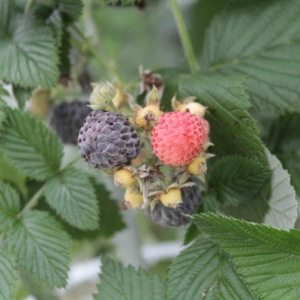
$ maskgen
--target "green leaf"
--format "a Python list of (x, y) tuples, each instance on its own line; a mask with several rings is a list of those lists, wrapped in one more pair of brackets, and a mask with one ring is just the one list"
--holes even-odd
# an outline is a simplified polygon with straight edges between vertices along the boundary
[(110, 237), (115, 233), (125, 228), (125, 224), (122, 219), (119, 206), (117, 201), (111, 198), (110, 194), (107, 190), (104, 185), (94, 182), (94, 187), (99, 205), (100, 206), (101, 216), (99, 224), (100, 233), (106, 237)]
[(14, 256), (8, 253), (5, 249), (1, 248), (0, 249), (0, 300), (11, 300), (15, 299), (15, 292), (17, 285), (17, 271), (16, 260)]
[(1, 87), (0, 85), (0, 131), (1, 131), (3, 127), (3, 123), (6, 117), (5, 109), (6, 105), (5, 103), (1, 98), (2, 95), (5, 95), (5, 91), (4, 90), (2, 94), (1, 91), (2, 93)]
[(78, 169), (72, 167), (68, 167), (56, 176), (47, 181), (45, 192), (46, 199), (50, 206), (54, 208), (60, 216), (70, 224), (75, 227), (86, 230), (92, 230), (98, 228), (98, 206), (93, 187), (85, 173)]
[(31, 89), (26, 89), (21, 87), (15, 86), (14, 85), (14, 89), (13, 89), (15, 97), (18, 103), (19, 108), (22, 110), (24, 109), (26, 101), (28, 101), (30, 99), (32, 91)]
[(70, 248), (68, 236), (61, 228), (58, 222), (56, 221), (46, 213), (37, 210), (24, 213), (21, 219), (17, 219), (9, 230), (7, 239), (9, 248), (10, 251), (17, 256), (19, 264), (22, 268), (30, 277), (39, 282), (54, 287), (64, 287), (67, 282), (67, 276), (69, 261)]
[(216, 198), (220, 203), (220, 210), (227, 214), (238, 218), (261, 223), (269, 208), (268, 203), (270, 187), (271, 175), (269, 167), (259, 162), (249, 158), (234, 156), (229, 157), (221, 158), (215, 165), (212, 170), (209, 179), (209, 188), (214, 193)]
[(207, 75), (193, 75), (186, 79), (182, 79), (179, 83), (180, 96), (195, 96), (201, 104), (208, 107), (205, 117), (209, 121), (211, 128), (210, 137), (215, 146), (212, 150), (218, 155), (224, 154), (229, 155), (236, 154), (256, 158), (265, 164), (266, 161), (263, 144), (258, 137), (258, 132), (255, 123), (246, 110), (250, 107), (245, 93), (244, 88), (237, 77), (228, 77), (216, 75), (209, 76)]
[(270, 225), (276, 228), (281, 229), (287, 230), (293, 228), (298, 215), (297, 211), (298, 209), (298, 205), (294, 188), (290, 184), (290, 176), (287, 171), (284, 170), (279, 160), (273, 155), (271, 155), (267, 150), (267, 155), (269, 162), (271, 171), (273, 171), (271, 187), (271, 197), (268, 202), (270, 207), (268, 212), (265, 217), (264, 222), (266, 225)]
[(26, 175), (37, 180), (42, 180), (46, 179), (57, 172), (60, 165), (62, 154), (62, 146), (53, 132), (47, 128), (46, 128), (44, 124), (27, 113), (12, 109), (7, 109), (7, 115), (8, 119), (5, 125), (4, 131), (2, 135), (1, 145), (3, 152), (9, 161), (18, 169)]
[(283, 167), (287, 169), (291, 175), (291, 182), (295, 189), (298, 195), (300, 195), (300, 129), (300, 114), (293, 113), (295, 114), (288, 114), (274, 120), (268, 135), (265, 140), (266, 145), (270, 151), (272, 153), (276, 155), (282, 163)]
[(2, 181), (0, 181), (0, 232), (9, 228), (9, 227), (14, 220), (16, 215), (18, 214), (20, 209), (19, 196), (16, 191), (7, 184), (6, 184)]
[(261, 196), (261, 193), (268, 182), (271, 174), (269, 168), (255, 160), (234, 155), (235, 156), (224, 157), (219, 160), (212, 168), (209, 178), (209, 186), (216, 194), (217, 200), (225, 205), (234, 206), (247, 201), (253, 201)]
[(203, 231), (208, 234), (213, 241), (220, 245), (222, 249), (228, 252), (236, 266), (237, 272), (241, 274), (245, 281), (250, 284), (250, 288), (262, 299), (269, 300), (294, 300), (299, 299), (300, 289), (300, 232), (291, 228), (290, 232), (277, 230), (277, 229), (263, 225), (251, 223), (213, 214), (204, 214), (202, 215), (194, 215), (193, 222)]
[(9, 0), (1, 0), (0, 3), (0, 30), (7, 31), (8, 29), (8, 28), (14, 5), (13, 1)]
[(98, 286), (98, 294), (94, 296), (94, 300), (128, 300), (126, 299), (135, 300), (160, 300), (165, 299), (165, 287), (158, 276), (155, 274), (147, 275), (145, 271), (140, 269), (136, 270), (131, 266), (126, 268), (119, 263), (117, 263), (106, 257), (102, 257), (101, 260), (103, 264), (101, 268), (100, 280), (101, 282)]
[(220, 247), (208, 239), (201, 239), (180, 253), (173, 261), (169, 269), (167, 280), (167, 299), (215, 299), (222, 300), (258, 299), (249, 288), (249, 287), (243, 280), (236, 270), (235, 267), (228, 254), (223, 251)]
[(38, 86), (43, 87), (50, 87), (56, 85), (58, 80), (58, 52), (52, 30), (41, 21), (37, 20), (32, 14), (28, 14), (21, 16), (11, 13), (13, 12), (6, 11), (9, 15), (4, 17), (10, 21), (8, 28), (4, 26), (0, 27), (0, 78), (19, 86), (26, 88), (30, 87), (34, 88)]
[(245, 75), (247, 79), (246, 83), (252, 104), (259, 110), (278, 112), (277, 113), (299, 111), (300, 87), (299, 83), (300, 69), (300, 36), (299, 32), (300, 22), (300, 2), (296, 0), (289, 1), (282, 1), (264, 2), (240, 6), (230, 7), (214, 19), (210, 26), (204, 43), (203, 58), (205, 68), (211, 71), (216, 71), (226, 76), (234, 74)]
[(72, 22), (76, 21), (80, 16), (82, 12), (83, 6), (83, 4), (81, 0), (56, 0), (56, 3), (57, 1), (59, 11), (61, 12), (63, 17), (65, 21)]

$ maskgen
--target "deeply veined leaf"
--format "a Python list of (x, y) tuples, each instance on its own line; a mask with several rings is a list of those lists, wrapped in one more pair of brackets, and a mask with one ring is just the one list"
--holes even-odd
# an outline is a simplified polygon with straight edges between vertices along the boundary
[(15, 217), (18, 213), (20, 209), (19, 196), (16, 191), (7, 184), (2, 181), (0, 181), (0, 232), (8, 228), (14, 220)]
[(21, 16), (15, 15), (11, 12), (7, 11), (9, 15), (4, 17), (10, 20), (9, 26), (0, 26), (0, 66), (0, 78), (25, 88), (30, 87), (34, 88), (38, 86), (45, 87), (50, 87), (56, 85), (58, 78), (58, 52), (52, 30), (41, 21), (37, 20), (32, 13)]
[(251, 201), (259, 198), (260, 194), (264, 189), (265, 185), (268, 184), (269, 180), (271, 174), (269, 168), (257, 161), (249, 158), (239, 157), (241, 156), (232, 156), (224, 157), (215, 164), (212, 169), (209, 178), (209, 186), (217, 196), (218, 201), (227, 205), (232, 205), (234, 206), (246, 201)]
[(279, 118), (274, 120), (269, 131), (269, 133), (265, 140), (266, 145), (270, 151), (278, 157), (282, 164), (284, 168), (286, 168), (291, 176), (291, 182), (295, 189), (298, 195), (300, 195), (300, 125), (300, 114), (295, 113), (293, 114), (288, 114)]
[(8, 119), (5, 126), (1, 141), (1, 145), (3, 152), (9, 161), (18, 169), (28, 176), (37, 180), (42, 180), (46, 179), (57, 172), (60, 165), (62, 154), (62, 146), (53, 132), (48, 129), (42, 122), (25, 113), (18, 110), (11, 109), (7, 109), (7, 115)]
[(167, 281), (167, 300), (180, 299), (184, 300), (197, 299), (226, 300), (230, 299), (234, 300), (247, 299), (247, 300), (258, 299), (249, 288), (249, 287), (243, 280), (236, 270), (234, 265), (230, 259), (229, 255), (220, 249), (220, 247), (208, 239), (200, 239), (191, 246), (181, 252), (175, 259), (170, 266)]
[(60, 216), (70, 224), (80, 229), (91, 230), (98, 228), (98, 208), (97, 201), (93, 187), (85, 173), (78, 169), (72, 167), (68, 167), (56, 176), (47, 181), (46, 185), (45, 194), (47, 202), (55, 209)]
[(259, 162), (249, 158), (234, 156), (223, 158), (213, 167), (209, 181), (210, 189), (216, 197), (220, 204), (220, 210), (224, 212), (225, 214), (249, 221), (262, 222), (269, 208), (268, 204), (271, 175), (269, 167)]
[(100, 280), (101, 282), (98, 286), (98, 294), (94, 296), (94, 300), (116, 300), (114, 299), (123, 300), (161, 300), (165, 299), (165, 288), (164, 284), (156, 274), (147, 275), (145, 271), (140, 269), (136, 270), (131, 266), (126, 268), (122, 265), (113, 261), (107, 257), (103, 257), (101, 260), (103, 264), (101, 268)]
[(23, 270), (32, 278), (37, 281), (53, 287), (64, 287), (67, 282), (67, 276), (70, 250), (69, 239), (67, 235), (55, 220), (45, 212), (35, 210), (24, 213), (21, 218), (16, 220), (9, 230), (7, 237), (9, 249), (18, 258), (18, 262)]
[(293, 227), (298, 215), (297, 211), (298, 209), (298, 205), (294, 188), (290, 184), (290, 176), (287, 171), (284, 170), (279, 160), (273, 155), (271, 155), (267, 150), (267, 156), (270, 164), (270, 168), (273, 172), (271, 186), (271, 197), (268, 201), (270, 208), (264, 219), (264, 223), (267, 225), (270, 225), (276, 228), (281, 229), (288, 230)]
[(263, 144), (258, 137), (258, 131), (254, 121), (247, 112), (249, 106), (243, 85), (239, 82), (240, 78), (234, 77), (228, 77), (216, 75), (194, 75), (184, 80), (183, 78), (179, 83), (179, 88), (180, 96), (193, 96), (197, 97), (197, 101), (208, 108), (204, 117), (209, 121), (211, 128), (210, 135), (212, 144), (215, 144), (213, 151), (218, 154), (225, 154), (229, 155), (236, 154), (256, 158), (265, 164), (266, 161)]
[(204, 214), (202, 215), (194, 215), (193, 222), (204, 232), (208, 234), (213, 241), (220, 245), (223, 250), (227, 251), (235, 264), (238, 272), (246, 282), (250, 284), (251, 289), (257, 294), (260, 299), (271, 300), (295, 300), (299, 299), (300, 289), (300, 232), (291, 228), (290, 232), (277, 230), (277, 229), (263, 225), (247, 222), (214, 214)]
[(4, 249), (0, 247), (0, 300), (11, 300), (15, 299), (15, 292), (17, 284), (17, 265), (15, 257)]
[(299, 31), (300, 23), (300, 2), (296, 0), (284, 1), (284, 0), (256, 3), (240, 6), (231, 6), (213, 20), (207, 33), (204, 44), (203, 59), (205, 67), (211, 71), (216, 71), (225, 75), (246, 75), (248, 90), (251, 102), (257, 109), (279, 113), (286, 112), (300, 111), (299, 101), (300, 97), (300, 88), (299, 84), (300, 68), (300, 35)]

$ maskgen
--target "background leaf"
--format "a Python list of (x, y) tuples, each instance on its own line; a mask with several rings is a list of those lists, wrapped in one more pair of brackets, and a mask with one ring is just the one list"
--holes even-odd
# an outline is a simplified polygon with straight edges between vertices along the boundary
[(0, 232), (9, 228), (9, 227), (14, 220), (15, 216), (19, 213), (20, 207), (20, 202), (19, 196), (16, 191), (7, 184), (6, 184), (2, 181), (0, 181)]
[(9, 15), (4, 17), (9, 20), (10, 24), (7, 28), (3, 26), (0, 27), (0, 63), (1, 67), (0, 72), (0, 78), (25, 88), (30, 87), (34, 88), (38, 86), (43, 87), (50, 87), (56, 85), (58, 78), (58, 53), (54, 37), (51, 29), (35, 18), (33, 14), (27, 14), (23, 16), (16, 15), (10, 11), (6, 11)]
[(208, 107), (205, 117), (209, 122), (211, 127), (210, 137), (215, 146), (212, 151), (219, 155), (225, 154), (229, 155), (236, 154), (252, 157), (257, 159), (266, 164), (266, 160), (262, 142), (258, 137), (258, 131), (254, 121), (247, 112), (249, 105), (246, 94), (244, 92), (244, 88), (240, 82), (240, 78), (234, 77), (227, 77), (215, 75), (210, 76), (206, 75), (193, 75), (187, 79), (179, 81), (179, 86), (180, 96), (195, 96), (201, 104)]
[(60, 216), (70, 224), (78, 228), (86, 230), (92, 230), (98, 228), (98, 212), (97, 199), (96, 199), (93, 187), (85, 173), (78, 169), (72, 167), (68, 167), (56, 176), (47, 181), (45, 192), (46, 199), (50, 206), (54, 208)]
[(3, 123), (6, 117), (5, 109), (6, 105), (4, 101), (1, 98), (2, 95), (6, 95), (5, 91), (3, 90), (2, 89), (1, 84), (0, 86), (0, 131), (1, 131), (3, 127)]
[(11, 300), (15, 299), (15, 292), (17, 284), (17, 271), (16, 260), (14, 256), (8, 253), (5, 249), (1, 248), (0, 249), (0, 300)]
[(228, 252), (236, 266), (238, 271), (260, 299), (272, 300), (282, 299), (287, 300), (295, 300), (299, 298), (300, 288), (300, 234), (298, 230), (282, 231), (263, 225), (250, 223), (219, 215), (211, 214), (205, 214), (201, 215), (194, 215), (193, 222), (204, 232), (208, 234), (213, 241), (220, 245), (222, 249)]
[(173, 261), (169, 269), (167, 281), (167, 299), (225, 299), (223, 300), (234, 299), (257, 299), (244, 281), (237, 272), (234, 265), (230, 259), (229, 255), (220, 249), (220, 247), (208, 239), (200, 239), (191, 246), (181, 252)]
[(300, 125), (300, 114), (295, 113), (293, 114), (288, 114), (274, 119), (269, 130), (268, 135), (264, 139), (266, 145), (272, 154), (276, 155), (282, 163), (283, 167), (287, 169), (291, 175), (291, 182), (297, 193), (300, 197)]
[(297, 211), (298, 205), (294, 188), (290, 184), (290, 176), (287, 171), (284, 170), (279, 160), (273, 155), (271, 155), (267, 150), (267, 155), (269, 162), (271, 171), (273, 171), (271, 187), (271, 197), (268, 203), (270, 208), (264, 219), (264, 223), (273, 227), (280, 229), (288, 230), (291, 228), (293, 228), (298, 215)]
[(101, 260), (103, 264), (101, 268), (100, 280), (101, 282), (98, 286), (98, 294), (94, 296), (94, 300), (116, 300), (114, 299), (125, 300), (129, 299), (132, 300), (160, 300), (165, 299), (165, 287), (156, 274), (147, 275), (146, 272), (140, 269), (136, 270), (131, 266), (126, 268), (119, 263), (117, 263), (106, 257), (102, 257)]
[(17, 256), (19, 264), (26, 273), (32, 278), (41, 283), (54, 287), (64, 287), (67, 282), (67, 274), (68, 270), (70, 249), (68, 236), (61, 228), (57, 222), (45, 212), (37, 211), (30, 211), (23, 214), (22, 218), (16, 220), (8, 232), (8, 245), (11, 252)]
[(3, 152), (7, 158), (12, 164), (26, 175), (37, 180), (43, 180), (56, 173), (60, 165), (62, 154), (62, 146), (53, 132), (46, 128), (44, 124), (31, 116), (18, 110), (8, 109), (7, 110), (8, 119), (5, 126), (1, 141), (1, 145)]
[(251, 102), (258, 110), (273, 111), (278, 113), (300, 111), (299, 101), (300, 97), (300, 88), (298, 81), (300, 74), (300, 35), (299, 31), (300, 23), (300, 4), (299, 0), (283, 1), (279, 0), (271, 2), (251, 3), (247, 5), (234, 5), (230, 6), (214, 19), (210, 26), (205, 39), (203, 53), (203, 61), (206, 69), (226, 75), (239, 74), (246, 75), (248, 90)]

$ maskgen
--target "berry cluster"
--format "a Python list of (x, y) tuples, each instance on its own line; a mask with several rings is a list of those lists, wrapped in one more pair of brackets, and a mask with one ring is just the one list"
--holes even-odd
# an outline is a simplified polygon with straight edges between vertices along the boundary
[(142, 79), (141, 92), (146, 91), (145, 103), (143, 107), (137, 104), (131, 95), (123, 93), (116, 81), (112, 84), (107, 82), (93, 85), (94, 89), (91, 95), (89, 106), (94, 110), (88, 114), (79, 130), (78, 145), (80, 154), (90, 165), (103, 170), (114, 177), (115, 185), (126, 189), (121, 209), (133, 209), (142, 208), (146, 214), (155, 222), (166, 227), (173, 227), (187, 224), (188, 220), (183, 214), (194, 214), (201, 200), (199, 180), (204, 180), (204, 175), (206, 171), (206, 159), (213, 155), (206, 153), (207, 148), (212, 145), (209, 140), (209, 123), (203, 118), (206, 110), (202, 105), (196, 102), (194, 97), (189, 97), (180, 101), (174, 97), (172, 101), (173, 111), (164, 113), (160, 107), (160, 100), (163, 93), (163, 83), (159, 74), (153, 74), (148, 70), (144, 72), (141, 68), (140, 73)]

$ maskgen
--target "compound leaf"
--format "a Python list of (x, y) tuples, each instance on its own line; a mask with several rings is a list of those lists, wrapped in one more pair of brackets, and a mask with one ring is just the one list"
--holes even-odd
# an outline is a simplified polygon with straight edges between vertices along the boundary
[(45, 87), (50, 87), (56, 85), (58, 80), (58, 51), (53, 34), (52, 30), (41, 21), (36, 19), (32, 13), (21, 16), (6, 9), (4, 18), (9, 20), (7, 25), (0, 23), (0, 74), (0, 78), (19, 86), (26, 88), (30, 87), (34, 88), (38, 86)]
[(294, 300), (299, 299), (300, 289), (300, 232), (291, 228), (290, 232), (278, 230), (274, 228), (263, 225), (238, 220), (220, 215), (209, 213), (208, 214), (194, 215), (192, 218), (196, 225), (204, 232), (225, 251), (229, 253), (237, 269), (237, 272), (241, 274), (245, 282), (249, 283), (250, 287), (260, 299), (271, 300)]
[(2, 181), (0, 181), (0, 232), (6, 229), (8, 229), (11, 224), (14, 220), (15, 217), (18, 213), (20, 209), (19, 196), (16, 191), (7, 184)]
[(116, 300), (114, 299), (125, 300), (129, 299), (132, 300), (161, 300), (165, 299), (165, 287), (158, 276), (155, 274), (148, 275), (145, 271), (140, 269), (136, 270), (131, 266), (126, 268), (122, 265), (113, 261), (107, 257), (103, 257), (101, 260), (103, 264), (101, 268), (100, 280), (101, 282), (98, 286), (98, 294), (94, 296), (94, 300)]
[(300, 2), (296, 0), (289, 1), (279, 1), (255, 3), (239, 6), (230, 6), (214, 19), (207, 33), (204, 44), (203, 59), (206, 69), (219, 72), (224, 75), (246, 75), (246, 83), (252, 104), (258, 109), (265, 111), (271, 111), (279, 113), (296, 111), (300, 112), (299, 100), (300, 94), (299, 78), (300, 74), (300, 35), (299, 31), (300, 23)]
[(98, 228), (98, 204), (93, 187), (85, 173), (78, 169), (72, 167), (68, 167), (56, 176), (47, 181), (45, 192), (46, 199), (50, 206), (54, 208), (61, 217), (74, 227), (85, 230), (92, 230)]
[(200, 239), (191, 246), (181, 252), (172, 263), (170, 267), (167, 279), (167, 299), (209, 299), (213, 300), (244, 299), (258, 299), (249, 288), (237, 272), (233, 263), (230, 259), (229, 255), (220, 249), (221, 248), (209, 239)]
[(1, 145), (3, 152), (9, 161), (18, 169), (26, 175), (37, 180), (43, 180), (56, 173), (60, 165), (62, 154), (62, 146), (53, 132), (50, 131), (44, 124), (27, 113), (8, 108), (7, 111), (7, 119), (2, 136)]
[(17, 284), (17, 278), (18, 280), (17, 273), (17, 265), (15, 257), (4, 249), (0, 247), (0, 300), (11, 300), (15, 299), (15, 292)]
[(39, 282), (54, 287), (64, 287), (67, 282), (67, 276), (69, 261), (70, 248), (68, 236), (61, 228), (57, 221), (45, 212), (35, 210), (24, 213), (20, 219), (16, 219), (8, 232), (8, 238), (7, 236), (9, 250), (14, 254), (15, 254), (21, 267), (30, 277)]

